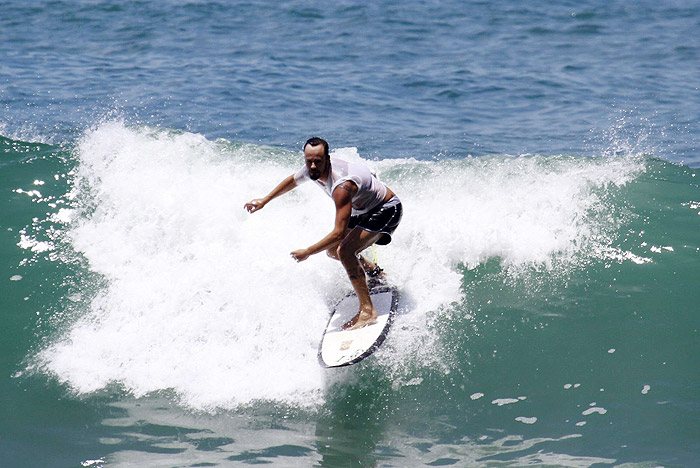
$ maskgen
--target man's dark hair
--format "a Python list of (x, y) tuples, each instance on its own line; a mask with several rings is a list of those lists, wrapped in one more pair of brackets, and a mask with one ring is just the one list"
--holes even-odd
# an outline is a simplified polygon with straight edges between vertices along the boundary
[(329, 157), (329, 146), (327, 142), (323, 139), (318, 137), (313, 137), (309, 139), (308, 139), (304, 145), (302, 149), (304, 151), (307, 145), (311, 145), (313, 147), (320, 145), (323, 145), (324, 149), (324, 155), (325, 157)]

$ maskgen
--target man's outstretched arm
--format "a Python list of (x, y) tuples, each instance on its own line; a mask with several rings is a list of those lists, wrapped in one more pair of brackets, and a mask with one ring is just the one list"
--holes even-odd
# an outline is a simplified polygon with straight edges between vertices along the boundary
[(266, 196), (260, 199), (254, 199), (244, 205), (244, 207), (249, 213), (253, 213), (261, 209), (270, 201), (294, 189), (297, 185), (294, 179), (294, 174), (285, 179)]
[(336, 207), (336, 214), (333, 230), (317, 243), (305, 249), (296, 250), (290, 254), (298, 262), (305, 260), (311, 255), (324, 251), (341, 241), (345, 236), (352, 209), (352, 195), (357, 192), (357, 187), (354, 183), (347, 181), (334, 190), (332, 197)]

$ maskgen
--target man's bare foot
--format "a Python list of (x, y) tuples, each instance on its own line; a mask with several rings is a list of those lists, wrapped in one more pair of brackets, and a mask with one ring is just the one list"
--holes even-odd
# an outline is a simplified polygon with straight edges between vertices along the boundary
[(349, 321), (342, 326), (342, 330), (355, 330), (376, 323), (378, 317), (376, 311), (372, 310), (371, 312), (361, 311), (356, 315)]

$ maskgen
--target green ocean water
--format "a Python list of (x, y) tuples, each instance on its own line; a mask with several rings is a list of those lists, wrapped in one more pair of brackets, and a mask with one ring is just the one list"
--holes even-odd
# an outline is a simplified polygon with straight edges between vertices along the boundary
[[(269, 290), (281, 290), (291, 318), (305, 315), (294, 307), (331, 300), (345, 288), (342, 276), (323, 258), (307, 271), (279, 262), (273, 239), (263, 251), (253, 239), (268, 236), (270, 220), (243, 217), (236, 194), (215, 177), (235, 180), (243, 170), (250, 176), (240, 195), (256, 190), (269, 173), (281, 174), (296, 165), (296, 152), (204, 139), (196, 135), (106, 125), (70, 145), (49, 145), (1, 138), (2, 282), (2, 382), (0, 386), (0, 442), (5, 466), (244, 466), (252, 463), (279, 466), (694, 466), (700, 452), (700, 317), (700, 194), (698, 170), (643, 155), (592, 158), (572, 156), (502, 156), (475, 160), (395, 161), (378, 162), (383, 177), (416, 208), (442, 207), (445, 232), (409, 214), (396, 250), (379, 251), (380, 259), (403, 286), (404, 308), (385, 346), (376, 355), (344, 371), (321, 371), (314, 358), (323, 312), (301, 324), (247, 314), (240, 308), (255, 303), (264, 314), (280, 306)], [(466, 206), (432, 205), (441, 194), (471, 191), (438, 182), (448, 175), (452, 182), (473, 181), (474, 196)], [(325, 293), (287, 290), (319, 270), (327, 279), (320, 286)], [(303, 192), (282, 208), (295, 211), (318, 194)], [(271, 262), (275, 270), (263, 270), (269, 286), (250, 270)], [(315, 223), (302, 210), (295, 221), (279, 218), (279, 223)], [(198, 294), (180, 298), (180, 277)], [(111, 179), (126, 181), (145, 176), (146, 185), (112, 184)], [(533, 238), (518, 237), (521, 226), (539, 234)], [(575, 224), (577, 234), (567, 239), (567, 224)], [(489, 218), (489, 211), (504, 209), (504, 216)], [(531, 182), (521, 196), (510, 192)], [(433, 184), (433, 194), (423, 191), (426, 180)], [(217, 215), (203, 218), (207, 205)], [(291, 341), (272, 339), (288, 333)], [(227, 361), (237, 353), (247, 359)]]

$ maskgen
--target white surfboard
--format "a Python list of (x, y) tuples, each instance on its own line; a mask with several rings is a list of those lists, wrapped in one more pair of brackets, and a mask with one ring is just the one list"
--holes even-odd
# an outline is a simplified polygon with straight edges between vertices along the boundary
[(380, 286), (369, 291), (373, 304), (378, 314), (377, 323), (354, 330), (342, 330), (342, 326), (354, 317), (359, 309), (359, 302), (357, 296), (353, 293), (342, 299), (334, 309), (323, 336), (319, 351), (319, 361), (326, 367), (340, 367), (355, 364), (373, 353), (384, 341), (390, 328), (398, 306), (398, 290), (391, 286)]

